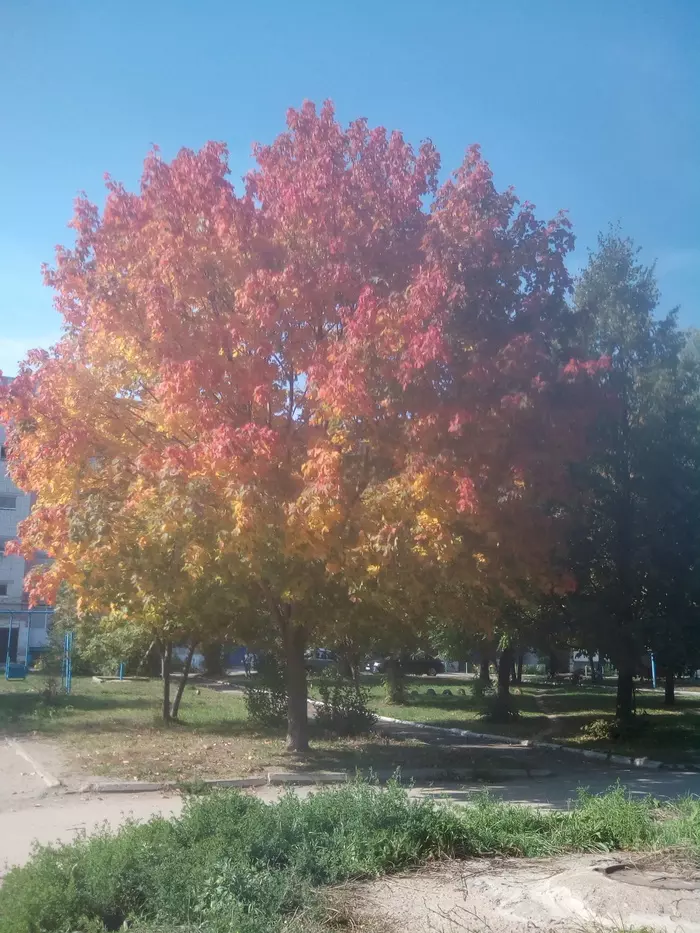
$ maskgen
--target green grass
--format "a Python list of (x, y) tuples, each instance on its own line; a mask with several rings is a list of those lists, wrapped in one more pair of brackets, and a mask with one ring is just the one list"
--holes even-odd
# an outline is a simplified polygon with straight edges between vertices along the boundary
[[(46, 678), (36, 674), (23, 681), (0, 681), (0, 734), (20, 737), (24, 735), (51, 740), (60, 746), (69, 773), (83, 779), (93, 775), (129, 779), (191, 781), (258, 774), (270, 769), (381, 771), (435, 766), (435, 750), (417, 741), (392, 739), (378, 733), (355, 739), (333, 739), (311, 724), (312, 749), (303, 756), (286, 753), (284, 729), (266, 730), (249, 724), (242, 694), (194, 685), (186, 689), (181, 709), (181, 723), (166, 727), (160, 718), (161, 681), (155, 680), (94, 683), (90, 677), (74, 678), (71, 696), (59, 695), (48, 703), (42, 696)], [(474, 762), (468, 750), (452, 749), (440, 754), (440, 767), (472, 767)], [(489, 761), (480, 761), (488, 769)]]
[(30, 735), (55, 741), (64, 749), (72, 770), (86, 774), (109, 774), (117, 777), (165, 780), (194, 780), (204, 777), (221, 777), (255, 772), (285, 760), (282, 736), (249, 729), (243, 698), (237, 694), (188, 687), (183, 698), (180, 724), (166, 727), (160, 718), (161, 684), (158, 680), (112, 681), (95, 684), (90, 677), (74, 678), (71, 696), (60, 694), (48, 703), (42, 695), (45, 678), (38, 674), (29, 676), (26, 681), (0, 682), (0, 732), (14, 736)]
[(125, 922), (132, 928), (195, 930), (205, 933), (273, 933), (321, 929), (324, 915), (322, 887), (353, 879), (372, 878), (433, 859), (475, 856), (549, 856), (566, 852), (682, 848), (688, 857), (697, 858), (700, 851), (700, 802), (687, 800), (662, 807), (650, 800), (632, 801), (618, 788), (601, 797), (582, 796), (570, 813), (542, 812), (479, 798), (462, 808), (409, 800), (404, 790), (394, 784), (385, 793), (365, 784), (355, 784), (300, 800), (290, 794), (273, 807), (236, 793), (218, 793), (189, 801), (181, 818), (126, 825), (116, 835), (105, 832), (69, 845), (39, 848), (26, 866), (10, 870), (0, 891), (0, 933), (58, 933), (120, 929)]
[[(24, 681), (0, 681), (0, 734), (15, 736), (30, 735), (54, 740), (63, 747), (70, 770), (81, 775), (106, 775), (130, 779), (194, 781), (205, 778), (244, 776), (271, 768), (386, 770), (429, 767), (435, 764), (435, 751), (416, 741), (390, 739), (379, 733), (353, 740), (333, 740), (312, 726), (312, 750), (306, 756), (291, 756), (285, 751), (283, 730), (263, 730), (250, 726), (240, 693), (197, 686), (196, 682), (185, 690), (180, 725), (165, 727), (159, 718), (161, 687), (159, 680), (94, 683), (91, 678), (74, 678), (72, 696), (58, 695), (51, 703), (42, 698), (45, 678), (37, 673)], [(377, 713), (395, 718), (529, 738), (548, 731), (550, 739), (627, 754), (645, 754), (668, 761), (691, 761), (700, 746), (700, 696), (678, 696), (676, 708), (664, 708), (661, 696), (641, 693), (638, 700), (644, 726), (633, 739), (615, 742), (595, 741), (582, 735), (581, 729), (594, 719), (613, 719), (614, 691), (605, 688), (526, 684), (513, 690), (522, 715), (509, 724), (491, 723), (481, 717), (481, 705), (472, 695), (468, 682), (455, 678), (408, 678), (408, 703), (399, 706), (387, 704), (381, 678), (366, 675), (363, 682), (370, 692), (370, 705)], [(444, 767), (471, 767), (475, 763), (468, 750), (452, 749), (441, 752), (439, 764)], [(503, 764), (480, 757), (479, 765)], [(545, 712), (558, 717), (547, 720)]]
[[(367, 687), (370, 692), (370, 707), (381, 716), (424, 722), (436, 725), (502, 733), (525, 738), (546, 727), (546, 720), (536, 702), (537, 690), (527, 686), (513, 688), (521, 718), (508, 724), (488, 725), (482, 716), (483, 704), (475, 699), (471, 690), (471, 683), (460, 679), (412, 677), (407, 679), (407, 704), (397, 705), (387, 702), (383, 685), (374, 677), (367, 677)], [(436, 695), (429, 695), (428, 690), (434, 690)], [(443, 695), (448, 689), (452, 696)]]
[[(639, 692), (637, 700), (641, 726), (632, 737), (614, 742), (593, 740), (581, 732), (591, 722), (598, 719), (613, 720), (615, 710), (615, 692), (610, 687), (537, 684), (526, 684), (511, 689), (521, 716), (517, 720), (507, 723), (491, 723), (482, 716), (483, 705), (472, 696), (470, 682), (455, 678), (408, 677), (406, 704), (388, 704), (380, 678), (367, 675), (362, 683), (369, 692), (371, 708), (380, 715), (405, 720), (532, 739), (546, 731), (549, 739), (588, 748), (605, 748), (620, 754), (642, 754), (673, 762), (689, 760), (700, 750), (700, 697), (678, 695), (675, 707), (664, 707), (661, 693)], [(443, 696), (447, 689), (453, 695)]]

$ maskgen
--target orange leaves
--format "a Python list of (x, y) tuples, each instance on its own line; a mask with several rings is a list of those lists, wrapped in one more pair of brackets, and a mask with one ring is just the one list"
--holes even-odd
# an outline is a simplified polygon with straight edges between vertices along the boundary
[[(321, 618), (324, 587), (353, 594), (410, 591), (413, 598), (427, 568), (453, 566), (479, 580), (486, 574), (543, 572), (552, 522), (542, 505), (561, 493), (587, 402), (584, 386), (596, 367), (568, 360), (564, 298), (569, 282), (563, 258), (573, 239), (565, 217), (544, 224), (510, 190), (499, 192), (477, 147), (451, 179), (436, 191), (439, 157), (430, 143), (414, 149), (400, 136), (360, 120), (343, 128), (328, 102), (318, 111), (309, 103), (288, 113), (287, 130), (270, 145), (255, 147), (256, 167), (239, 193), (231, 186), (223, 144), (182, 151), (168, 164), (155, 151), (146, 158), (140, 191), (132, 194), (110, 180), (104, 212), (80, 199), (75, 211), (76, 247), (60, 250), (47, 277), (70, 332), (52, 352), (32, 357), (6, 396), (3, 415), (12, 421), (13, 473), (41, 499), (25, 532), (32, 546), (53, 546), (56, 570), (123, 600), (130, 587), (153, 607), (156, 584), (185, 600), (174, 566), (193, 585), (209, 579), (246, 580), (305, 601), (304, 615)], [(522, 544), (536, 536), (539, 548)]]

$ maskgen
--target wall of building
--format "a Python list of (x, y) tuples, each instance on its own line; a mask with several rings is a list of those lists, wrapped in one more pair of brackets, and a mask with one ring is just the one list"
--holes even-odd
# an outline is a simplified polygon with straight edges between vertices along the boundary
[[(32, 497), (17, 488), (8, 475), (6, 460), (0, 457), (0, 506), (3, 502), (2, 497), (11, 497), (15, 508), (0, 508), (0, 631), (0, 663), (4, 663), (6, 646), (9, 641), (9, 626), (19, 630), (17, 645), (16, 660), (24, 662), (28, 651), (40, 649), (47, 644), (47, 624), (49, 617), (45, 611), (29, 613), (24, 591), (25, 561), (21, 556), (4, 556), (4, 543), (17, 537), (17, 525), (29, 515)], [(5, 444), (5, 428), (0, 424), (0, 446)]]
[[(23, 493), (14, 485), (7, 472), (7, 463), (5, 459), (0, 459), (0, 497), (8, 496), (14, 500), (14, 509), (0, 508), (0, 540), (2, 544), (0, 551), (0, 584), (7, 584), (7, 595), (0, 595), (0, 609), (16, 606), (20, 608), (22, 604), (25, 563), (23, 558), (16, 556), (4, 556), (3, 552), (5, 541), (14, 539), (17, 534), (17, 524), (29, 515), (32, 497)], [(5, 437), (5, 428), (0, 424), (0, 445), (4, 445)]]

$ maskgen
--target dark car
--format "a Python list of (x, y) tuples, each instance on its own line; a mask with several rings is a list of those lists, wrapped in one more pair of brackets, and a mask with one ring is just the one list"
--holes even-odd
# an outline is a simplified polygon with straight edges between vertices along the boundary
[[(443, 662), (431, 656), (402, 657), (399, 662), (403, 673), (408, 674), (434, 676), (440, 673), (444, 673), (445, 668)], [(366, 666), (366, 670), (372, 673), (386, 673), (388, 664), (391, 659), (386, 657), (382, 658), (371, 659)]]
[(308, 649), (305, 654), (305, 665), (308, 673), (319, 673), (331, 667), (337, 666), (338, 658), (336, 654), (329, 649), (323, 648)]

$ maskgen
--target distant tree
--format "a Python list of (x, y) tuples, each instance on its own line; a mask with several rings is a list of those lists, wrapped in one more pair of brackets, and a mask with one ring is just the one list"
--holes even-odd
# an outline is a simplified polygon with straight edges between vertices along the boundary
[(75, 593), (64, 583), (58, 593), (50, 636), (56, 653), (62, 649), (64, 636), (68, 631), (74, 634), (73, 651), (73, 670), (114, 676), (122, 663), (129, 674), (146, 672), (150, 652), (154, 646), (152, 631), (146, 626), (140, 626), (129, 619), (115, 613), (109, 617), (88, 612), (78, 613)]
[[(653, 601), (667, 618), (676, 613), (667, 601), (673, 581), (666, 569), (660, 581), (661, 550), (677, 574), (682, 572), (677, 549), (664, 525), (678, 514), (669, 497), (676, 495), (678, 480), (689, 489), (689, 465), (683, 465), (680, 439), (676, 449), (669, 444), (676, 415), (660, 397), (661, 385), (668, 385), (667, 395), (683, 395), (675, 375), (683, 340), (677, 327), (675, 312), (657, 318), (659, 295), (653, 268), (641, 265), (633, 242), (613, 229), (599, 238), (598, 250), (592, 255), (577, 284), (575, 295), (576, 321), (584, 354), (604, 356), (610, 362), (605, 382), (609, 403), (602, 409), (592, 434), (592, 453), (584, 467), (577, 469), (579, 495), (574, 506), (579, 516), (571, 553), (580, 586), (568, 604), (579, 644), (597, 648), (614, 663), (618, 671), (616, 716), (627, 721), (634, 713), (634, 676), (650, 638), (648, 622)], [(648, 588), (652, 583), (656, 595), (651, 599)]]
[(643, 603), (645, 610), (648, 647), (654, 652), (665, 679), (665, 698), (668, 705), (675, 703), (674, 676), (700, 663), (700, 358), (697, 353), (694, 336), (687, 337), (675, 362), (651, 373), (646, 405), (639, 429), (643, 460), (643, 521), (641, 527), (641, 558), (644, 562)]

